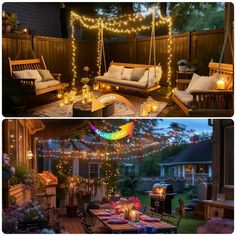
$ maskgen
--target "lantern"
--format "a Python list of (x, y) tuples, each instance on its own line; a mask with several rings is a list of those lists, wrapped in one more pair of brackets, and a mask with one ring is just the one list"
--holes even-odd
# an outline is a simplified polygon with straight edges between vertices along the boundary
[(69, 93), (67, 91), (64, 95), (64, 104), (67, 105), (69, 104)]
[(85, 99), (87, 99), (90, 91), (90, 87), (88, 85), (84, 85), (82, 88), (82, 97)]
[(98, 82), (94, 82), (93, 85), (93, 89), (94, 91), (98, 91), (99, 89), (99, 83)]
[(61, 91), (58, 91), (57, 97), (58, 99), (62, 99), (63, 98), (63, 94), (64, 94), (63, 90), (59, 90)]
[(143, 103), (142, 105), (141, 103), (140, 110), (140, 116), (144, 117), (148, 116), (148, 112), (147, 107), (145, 103)]
[(157, 101), (153, 100), (152, 105), (152, 112), (157, 112), (158, 110), (159, 105)]

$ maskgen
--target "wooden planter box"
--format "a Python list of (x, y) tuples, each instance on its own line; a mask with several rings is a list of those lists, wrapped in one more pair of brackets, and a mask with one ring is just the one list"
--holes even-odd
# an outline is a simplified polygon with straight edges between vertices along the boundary
[(9, 196), (14, 197), (16, 200), (16, 204), (20, 205), (29, 200), (31, 200), (32, 196), (31, 191), (25, 188), (26, 187), (22, 184), (16, 184), (18, 185), (10, 186), (9, 192)]

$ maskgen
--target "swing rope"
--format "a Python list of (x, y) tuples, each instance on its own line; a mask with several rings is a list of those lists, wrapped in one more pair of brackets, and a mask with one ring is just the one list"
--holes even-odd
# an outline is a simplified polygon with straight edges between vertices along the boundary
[[(151, 65), (152, 53), (153, 53), (154, 70), (155, 75), (156, 77), (156, 53), (155, 36), (155, 27), (156, 21), (155, 23), (156, 14), (156, 10), (155, 6), (152, 10), (152, 26), (151, 37), (150, 41), (149, 56), (149, 65)], [(149, 73), (148, 76), (149, 78)]]
[(231, 38), (230, 31), (230, 8), (228, 3), (227, 14), (227, 19), (226, 28), (226, 32), (223, 45), (220, 57), (219, 64), (217, 70), (217, 74), (219, 74), (220, 67), (223, 59), (223, 56), (225, 49), (227, 41), (227, 39), (229, 39), (230, 49), (232, 57), (233, 58), (234, 58), (233, 54), (233, 50)]

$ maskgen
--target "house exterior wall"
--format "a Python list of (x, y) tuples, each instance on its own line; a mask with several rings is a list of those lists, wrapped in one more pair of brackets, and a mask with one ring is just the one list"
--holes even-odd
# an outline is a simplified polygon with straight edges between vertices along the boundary
[(7, 2), (9, 3), (4, 3), (2, 7), (3, 11), (9, 12), (13, 12), (17, 14), (17, 20), (19, 20), (21, 26), (24, 28), (24, 27), (29, 28), (32, 33), (33, 34), (45, 36), (56, 37), (61, 37), (60, 18), (60, 4), (58, 3), (25, 3), (19, 2), (11, 3)]
[(227, 137), (226, 133), (226, 129), (231, 127), (233, 130), (234, 126), (234, 125), (233, 121), (229, 119), (225, 120), (221, 120), (217, 119), (219, 120), (214, 120), (213, 125), (213, 157), (212, 174), (213, 172), (212, 179), (212, 186), (213, 184), (212, 192), (212, 196), (213, 200), (216, 200), (218, 194), (220, 193), (225, 194), (225, 198), (229, 200), (233, 200), (234, 198), (234, 185), (226, 185), (225, 182), (225, 178), (227, 175), (231, 175), (233, 179), (233, 174), (231, 174), (228, 168), (228, 166), (234, 166), (234, 160), (232, 157), (232, 159), (231, 163), (226, 163), (226, 153), (227, 153), (231, 152), (232, 156), (233, 157), (234, 149), (232, 146), (230, 150), (226, 150), (230, 148), (225, 144), (232, 142), (233, 144), (233, 137)]

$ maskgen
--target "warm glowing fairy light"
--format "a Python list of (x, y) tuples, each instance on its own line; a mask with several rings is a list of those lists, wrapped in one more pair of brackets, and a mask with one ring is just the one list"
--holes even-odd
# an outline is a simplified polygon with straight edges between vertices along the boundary
[[(72, 11), (71, 16), (70, 22), (72, 31), (71, 30), (72, 46), (72, 71), (73, 75), (72, 82), (72, 86), (75, 90), (77, 76), (76, 55), (78, 53), (75, 40), (74, 31), (74, 22), (79, 21), (83, 27), (92, 30), (98, 30), (97, 59), (97, 66), (98, 70), (97, 74), (100, 75), (101, 71), (103, 43), (103, 31), (105, 30), (113, 33), (122, 34), (135, 34), (147, 30), (151, 30), (152, 25), (145, 25), (141, 23), (149, 16), (142, 16), (136, 13), (134, 14), (124, 15), (112, 18), (106, 19), (95, 19), (91, 18), (77, 14)], [(165, 98), (169, 98), (171, 94), (171, 77), (172, 73), (171, 69), (172, 57), (172, 21), (170, 17), (160, 17), (156, 22), (156, 26), (162, 25), (164, 24), (168, 24), (168, 46), (167, 53), (168, 51), (167, 70), (167, 76), (168, 90)], [(139, 26), (134, 28), (129, 26), (129, 22), (138, 23)]]

